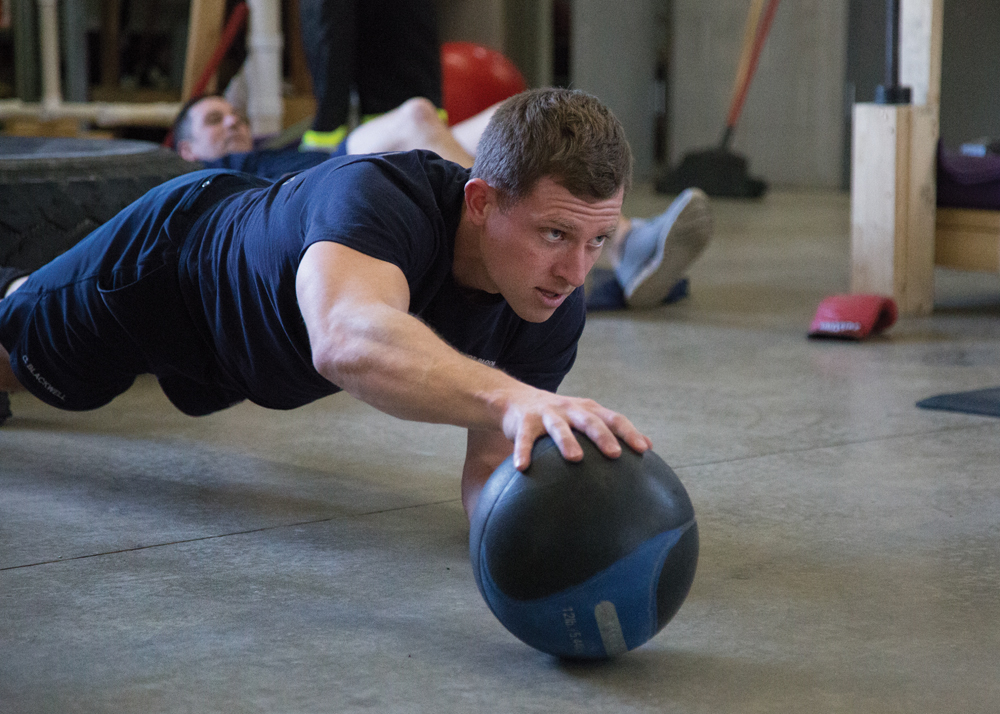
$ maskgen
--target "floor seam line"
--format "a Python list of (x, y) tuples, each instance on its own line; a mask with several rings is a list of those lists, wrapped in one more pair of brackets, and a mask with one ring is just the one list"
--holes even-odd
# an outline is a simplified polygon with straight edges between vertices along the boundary
[(781, 451), (777, 451), (735, 458), (691, 463), (671, 467), (675, 470), (748, 461), (780, 455), (801, 453), (839, 447), (876, 443), (882, 441), (888, 441), (937, 434), (963, 431), (969, 429), (979, 429), (990, 425), (987, 424), (969, 426), (955, 427), (881, 437), (869, 439), (851, 440), (823, 445), (798, 448)]
[(258, 528), (219, 534), (208, 535), (195, 538), (183, 539), (167, 542), (151, 544), (100, 552), (10, 566), (0, 567), (0, 572), (54, 564), (65, 563), (74, 561), (172, 546), (264, 532), (288, 528), (292, 528), (328, 522), (341, 518), (359, 518), (423, 507), (455, 502), (459, 498), (453, 498), (444, 500), (377, 510), (343, 516), (338, 515), (320, 519), (267, 526)]

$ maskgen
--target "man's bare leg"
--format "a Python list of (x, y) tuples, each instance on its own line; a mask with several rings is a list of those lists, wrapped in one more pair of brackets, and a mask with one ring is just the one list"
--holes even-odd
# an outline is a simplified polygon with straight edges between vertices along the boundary
[(477, 152), (478, 142), (491, 118), (499, 105), (499, 103), (491, 106), (487, 109), (451, 127), (452, 136), (463, 148), (467, 153), (474, 157)]
[(409, 100), (392, 111), (363, 124), (353, 131), (347, 138), (347, 153), (352, 154), (423, 149), (433, 151), (443, 158), (467, 167), (472, 167), (473, 157), (457, 140), (438, 115), (437, 110), (430, 101), (422, 98), (415, 98)]

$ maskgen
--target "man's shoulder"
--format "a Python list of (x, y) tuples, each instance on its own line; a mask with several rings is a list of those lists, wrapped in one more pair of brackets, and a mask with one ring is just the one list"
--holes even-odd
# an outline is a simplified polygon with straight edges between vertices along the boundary
[(330, 156), (319, 152), (300, 152), (292, 148), (281, 148), (277, 149), (257, 149), (247, 152), (229, 154), (212, 161), (202, 162), (209, 168), (215, 168), (236, 170), (270, 180), (276, 180), (283, 175), (312, 168), (325, 162)]
[(468, 179), (469, 169), (444, 159), (433, 152), (425, 150), (413, 150), (411, 151), (348, 155), (336, 158), (324, 163), (323, 167), (324, 171), (333, 173), (345, 170), (365, 171), (392, 176), (400, 176), (421, 181), (426, 180), (434, 184), (453, 183), (459, 181), (463, 183)]

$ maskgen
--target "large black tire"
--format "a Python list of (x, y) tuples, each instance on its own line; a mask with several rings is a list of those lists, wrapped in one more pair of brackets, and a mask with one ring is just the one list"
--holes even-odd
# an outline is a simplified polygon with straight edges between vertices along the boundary
[(0, 136), (0, 264), (31, 270), (37, 269), (66, 250), (150, 189), (169, 179), (200, 168), (199, 164), (187, 162), (171, 151), (145, 141)]

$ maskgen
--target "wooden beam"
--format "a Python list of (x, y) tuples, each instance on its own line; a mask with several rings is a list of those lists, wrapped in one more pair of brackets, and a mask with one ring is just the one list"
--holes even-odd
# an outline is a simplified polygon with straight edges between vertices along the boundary
[(101, 64), (100, 81), (101, 85), (107, 88), (118, 88), (120, 81), (120, 58), (119, 54), (120, 40), (120, 0), (102, 0), (102, 23), (100, 39), (100, 54)]
[[(190, 99), (192, 89), (207, 65), (220, 39), (223, 25), (226, 4), (224, 0), (191, 0), (189, 16), (188, 37), (181, 100), (186, 101)], [(206, 88), (207, 93), (217, 91), (216, 79), (214, 76)]]
[(913, 105), (858, 104), (854, 107), (851, 202), (851, 292), (870, 292), (894, 297), (902, 315), (926, 315), (933, 310), (936, 207), (936, 155), (940, 91), (943, 0), (901, 0), (900, 31), (900, 83), (912, 88)]
[(1000, 211), (971, 209), (942, 208), (937, 210), (935, 249), (935, 262), (938, 266), (962, 270), (1000, 273)]
[(299, 4), (299, 0), (285, 0), (284, 7), (287, 20), (284, 24), (285, 28), (285, 38), (288, 45), (289, 67), (290, 78), (295, 95), (312, 96), (312, 84), (302, 40)]

